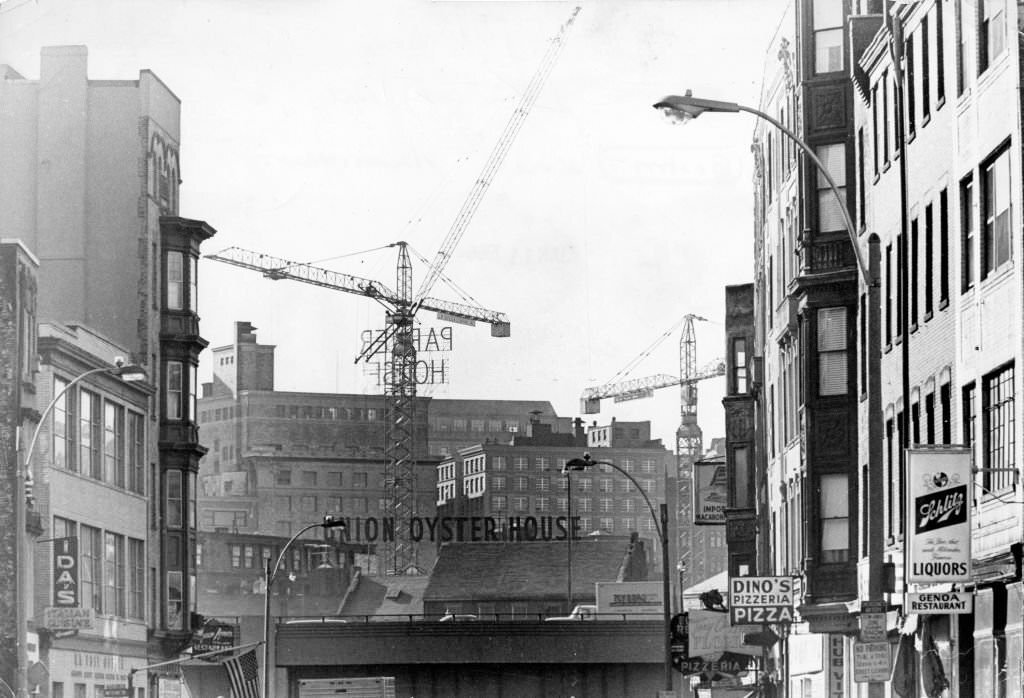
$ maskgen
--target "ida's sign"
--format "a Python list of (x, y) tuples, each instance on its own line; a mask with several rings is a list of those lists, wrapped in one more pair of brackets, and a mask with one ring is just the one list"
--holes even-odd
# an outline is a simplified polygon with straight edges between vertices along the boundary
[(57, 607), (72, 608), (79, 606), (78, 562), (77, 537), (65, 537), (53, 540), (52, 556), (53, 570), (53, 605)]
[(777, 577), (730, 577), (729, 582), (729, 605), (730, 621), (734, 625), (759, 623), (788, 624), (793, 623), (794, 611), (794, 586), (792, 577), (781, 576)]
[(969, 581), (971, 577), (971, 515), (973, 479), (971, 453), (967, 448), (944, 448), (907, 449), (907, 512), (908, 532), (907, 561), (909, 582), (926, 584)]

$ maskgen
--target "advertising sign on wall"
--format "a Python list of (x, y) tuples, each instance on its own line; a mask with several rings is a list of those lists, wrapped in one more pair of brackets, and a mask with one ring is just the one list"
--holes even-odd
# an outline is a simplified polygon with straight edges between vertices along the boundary
[(907, 449), (907, 550), (908, 582), (925, 584), (969, 581), (971, 577), (971, 507), (973, 478), (971, 452), (963, 448)]
[(728, 493), (728, 484), (726, 463), (704, 462), (696, 462), (693, 466), (694, 523), (698, 525), (724, 525), (726, 521), (725, 515)]
[(624, 619), (656, 619), (661, 617), (663, 612), (662, 601), (663, 588), (661, 582), (632, 581), (630, 582), (596, 582), (595, 586), (597, 610), (598, 614), (621, 614)]
[(53, 540), (52, 554), (53, 562), (53, 606), (58, 607), (77, 607), (79, 603), (78, 582), (78, 560), (77, 537), (65, 537)]
[(784, 576), (774, 577), (729, 577), (729, 604), (730, 618), (733, 625), (757, 623), (788, 624), (794, 621), (794, 586), (792, 577)]

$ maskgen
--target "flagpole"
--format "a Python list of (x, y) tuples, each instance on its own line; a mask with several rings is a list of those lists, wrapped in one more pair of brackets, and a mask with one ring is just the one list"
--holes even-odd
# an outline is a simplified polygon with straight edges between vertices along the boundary
[(127, 687), (132, 693), (135, 672), (143, 671), (181, 663), (193, 659), (200, 659), (215, 655), (247, 649), (256, 647), (264, 643), (262, 640), (233, 647), (220, 649), (198, 654), (188, 656), (135, 668), (130, 668), (128, 674)]

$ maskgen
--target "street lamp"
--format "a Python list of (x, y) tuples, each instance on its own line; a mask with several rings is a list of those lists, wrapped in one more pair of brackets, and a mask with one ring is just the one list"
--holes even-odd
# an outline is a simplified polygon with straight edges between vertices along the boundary
[(746, 112), (768, 121), (796, 143), (802, 151), (812, 160), (818, 171), (826, 181), (836, 199), (846, 227), (856, 259), (859, 271), (868, 287), (872, 285), (870, 272), (863, 258), (857, 238), (857, 229), (850, 215), (844, 198), (828, 170), (811, 147), (789, 128), (768, 114), (757, 109), (736, 103), (704, 99), (694, 97), (688, 89), (684, 95), (668, 95), (652, 106), (661, 111), (670, 119), (684, 124), (707, 112), (731, 113)]
[(16, 554), (18, 573), (16, 612), (17, 642), (16, 683), (19, 695), (27, 695), (27, 657), (25, 649), (25, 641), (22, 636), (26, 629), (28, 604), (25, 596), (25, 576), (28, 566), (28, 554), (23, 540), (25, 531), (28, 506), (26, 484), (31, 482), (31, 464), (37, 442), (43, 426), (56, 404), (71, 388), (90, 376), (105, 373), (120, 377), (127, 382), (147, 381), (147, 375), (144, 368), (135, 364), (126, 364), (124, 357), (116, 356), (113, 366), (104, 366), (87, 370), (73, 378), (56, 394), (42, 411), (32, 435), (25, 450), (23, 465), (16, 472), (15, 510), (16, 520)]
[(290, 538), (280, 551), (275, 563), (271, 565), (269, 557), (266, 559), (264, 593), (263, 656), (263, 698), (273, 698), (274, 693), (271, 682), (271, 655), (269, 642), (271, 619), (271, 588), (288, 549), (295, 541), (307, 531), (317, 527), (325, 529), (339, 528), (345, 529), (347, 525), (345, 521), (339, 517), (325, 514), (322, 521), (306, 525)]
[(593, 459), (588, 452), (583, 457), (569, 460), (563, 467), (562, 472), (568, 476), (568, 472), (575, 470), (583, 470), (598, 465), (606, 465), (622, 474), (631, 481), (643, 498), (651, 514), (661, 545), (663, 600), (663, 623), (665, 690), (671, 692), (673, 688), (673, 680), (671, 655), (670, 606), (670, 584), (668, 558), (667, 504), (660, 504), (660, 517), (656, 513), (651, 501), (644, 490), (631, 474), (612, 462)]

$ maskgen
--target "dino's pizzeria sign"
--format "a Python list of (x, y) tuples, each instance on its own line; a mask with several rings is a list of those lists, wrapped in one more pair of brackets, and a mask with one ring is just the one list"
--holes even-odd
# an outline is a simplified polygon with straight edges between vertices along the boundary
[[(580, 535), (580, 517), (552, 516), (535, 516), (498, 518), (486, 516), (454, 516), (450, 517), (411, 517), (407, 523), (409, 539), (413, 541), (446, 542), (529, 541), (578, 539)], [(332, 530), (333, 539), (343, 542), (362, 543), (393, 542), (396, 535), (396, 520), (392, 517), (345, 517), (338, 517), (345, 522), (345, 527)]]
[(909, 543), (907, 548), (908, 582), (924, 584), (967, 581), (971, 580), (971, 516), (973, 475), (970, 450), (961, 448), (907, 449), (907, 528)]

